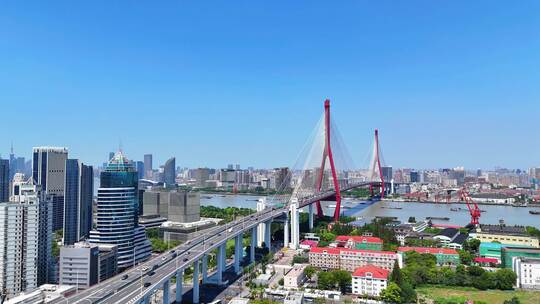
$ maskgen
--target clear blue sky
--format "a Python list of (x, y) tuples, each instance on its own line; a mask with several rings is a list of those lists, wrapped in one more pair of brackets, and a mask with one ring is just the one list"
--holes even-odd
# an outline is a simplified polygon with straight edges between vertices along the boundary
[(144, 153), (154, 153), (157, 164), (174, 155), (181, 166), (224, 166), (228, 163), (239, 163), (243, 166), (268, 167), (291, 164), (320, 116), (324, 98), (332, 98), (335, 119), (355, 161), (361, 165), (369, 149), (373, 128), (379, 128), (386, 162), (397, 167), (433, 168), (463, 165), (469, 168), (502, 166), (523, 168), (540, 164), (540, 2), (536, 1), (283, 1), (178, 1), (141, 3), (137, 1), (3, 1), (0, 5), (0, 152), (6, 158), (12, 139), (17, 153), (30, 156), (31, 146), (44, 145), (68, 146), (71, 156), (93, 164), (104, 162), (107, 152), (117, 148), (120, 139), (129, 158), (140, 159)]

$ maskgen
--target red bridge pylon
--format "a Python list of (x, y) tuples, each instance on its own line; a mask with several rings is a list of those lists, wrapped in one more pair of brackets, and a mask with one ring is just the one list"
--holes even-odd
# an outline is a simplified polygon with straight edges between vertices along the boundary
[[(338, 221), (340, 216), (341, 200), (341, 195), (340, 190), (339, 183), (336, 170), (334, 163), (331, 145), (330, 112), (330, 100), (326, 99), (324, 104), (325, 112), (325, 122), (324, 129), (325, 139), (324, 144), (323, 155), (319, 174), (316, 187), (317, 191), (321, 191), (326, 160), (328, 158), (330, 165), (333, 181), (334, 186), (336, 193), (336, 206), (334, 214), (334, 220)], [(317, 205), (317, 213), (319, 217), (324, 216), (320, 201), (316, 203)]]

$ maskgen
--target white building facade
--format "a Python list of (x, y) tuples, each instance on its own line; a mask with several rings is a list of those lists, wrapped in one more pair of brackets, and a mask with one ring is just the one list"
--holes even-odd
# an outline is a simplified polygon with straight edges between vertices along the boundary
[(517, 276), (516, 287), (526, 289), (533, 289), (540, 290), (540, 258), (534, 258), (514, 257), (512, 260), (512, 268)]
[(374, 297), (378, 297), (382, 291), (387, 288), (389, 271), (372, 265), (368, 265), (363, 267), (358, 268), (352, 275), (352, 290), (353, 294)]

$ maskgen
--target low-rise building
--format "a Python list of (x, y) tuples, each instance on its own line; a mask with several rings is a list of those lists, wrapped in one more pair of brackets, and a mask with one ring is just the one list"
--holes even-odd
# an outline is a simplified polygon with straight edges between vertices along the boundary
[(501, 263), (504, 268), (512, 268), (512, 262), (513, 258), (540, 258), (540, 248), (533, 248), (513, 247), (503, 247), (502, 252)]
[(540, 290), (540, 258), (532, 258), (514, 257), (512, 260), (512, 270), (516, 273), (517, 277), (516, 286), (518, 288), (531, 289), (535, 289)]
[(391, 270), (394, 264), (398, 259), (397, 253), (388, 251), (368, 250), (363, 250), (340, 248), (317, 247), (311, 249), (309, 253), (309, 263), (315, 267), (326, 269), (340, 269), (352, 272), (356, 270), (357, 268), (371, 264), (384, 269)]
[(343, 247), (351, 249), (368, 250), (382, 250), (383, 244), (383, 240), (377, 237), (367, 236), (339, 236), (335, 239), (339, 247)]
[(117, 274), (117, 246), (104, 244), (97, 245), (83, 242), (79, 242), (69, 246), (65, 246), (60, 249), (59, 268), (59, 281), (61, 285), (74, 286), (80, 290), (86, 289)]
[(371, 265), (367, 265), (356, 269), (352, 276), (352, 293), (358, 295), (363, 295), (367, 296), (378, 297), (382, 290), (386, 289), (387, 285), (388, 278), (390, 271), (386, 269), (384, 269)]
[(459, 265), (460, 261), (459, 253), (455, 249), (441, 248), (416, 247), (415, 247), (398, 247), (398, 254), (400, 254), (402, 258), (399, 260), (404, 260), (404, 254), (407, 252), (414, 251), (418, 253), (425, 254), (431, 254), (435, 256), (437, 260), (437, 264), (440, 266), (444, 266)]
[(455, 228), (446, 228), (432, 238), (439, 241), (442, 245), (449, 248), (458, 249), (462, 249), (464, 243), (467, 239), (469, 235), (460, 233), (459, 229)]
[(521, 226), (507, 226), (503, 224), (499, 225), (481, 225), (475, 230), (477, 231), (471, 233), (470, 236), (479, 240), (483, 243), (486, 242), (500, 242), (498, 243), (514, 246), (525, 246), (537, 248), (540, 247), (538, 238), (528, 235), (525, 227)]
[(307, 265), (305, 264), (295, 264), (292, 269), (285, 274), (284, 279), (284, 287), (287, 289), (296, 289), (300, 288), (305, 281), (306, 279), (306, 275), (305, 277), (304, 271)]

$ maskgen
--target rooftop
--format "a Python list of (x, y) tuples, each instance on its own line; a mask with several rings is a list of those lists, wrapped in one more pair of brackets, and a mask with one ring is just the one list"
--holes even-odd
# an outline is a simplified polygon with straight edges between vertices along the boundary
[(497, 225), (481, 224), (477, 232), (481, 233), (494, 234), (514, 235), (517, 236), (528, 236), (526, 229), (524, 226), (507, 226), (503, 224)]
[(377, 237), (359, 236), (338, 236), (335, 241), (342, 242), (347, 242), (351, 240), (356, 243), (377, 243), (382, 244), (383, 240)]
[(457, 251), (453, 249), (443, 248), (439, 248), (419, 247), (399, 247), (397, 252), (405, 252), (414, 251), (419, 253), (440, 254), (454, 255), (458, 255)]
[(387, 254), (391, 254), (393, 255), (397, 253), (390, 251), (371, 250), (357, 249), (338, 248), (322, 247), (314, 247), (310, 249), (310, 253), (324, 253), (337, 255), (343, 252), (350, 253), (368, 253)]
[(387, 279), (390, 272), (390, 271), (377, 267), (373, 265), (370, 264), (356, 269), (354, 273), (351, 275), (354, 277), (372, 277), (378, 279)]
[(445, 228), (445, 229), (441, 231), (441, 232), (436, 235), (439, 236), (444, 236), (449, 238), (452, 239), (459, 233), (459, 230), (455, 228)]

